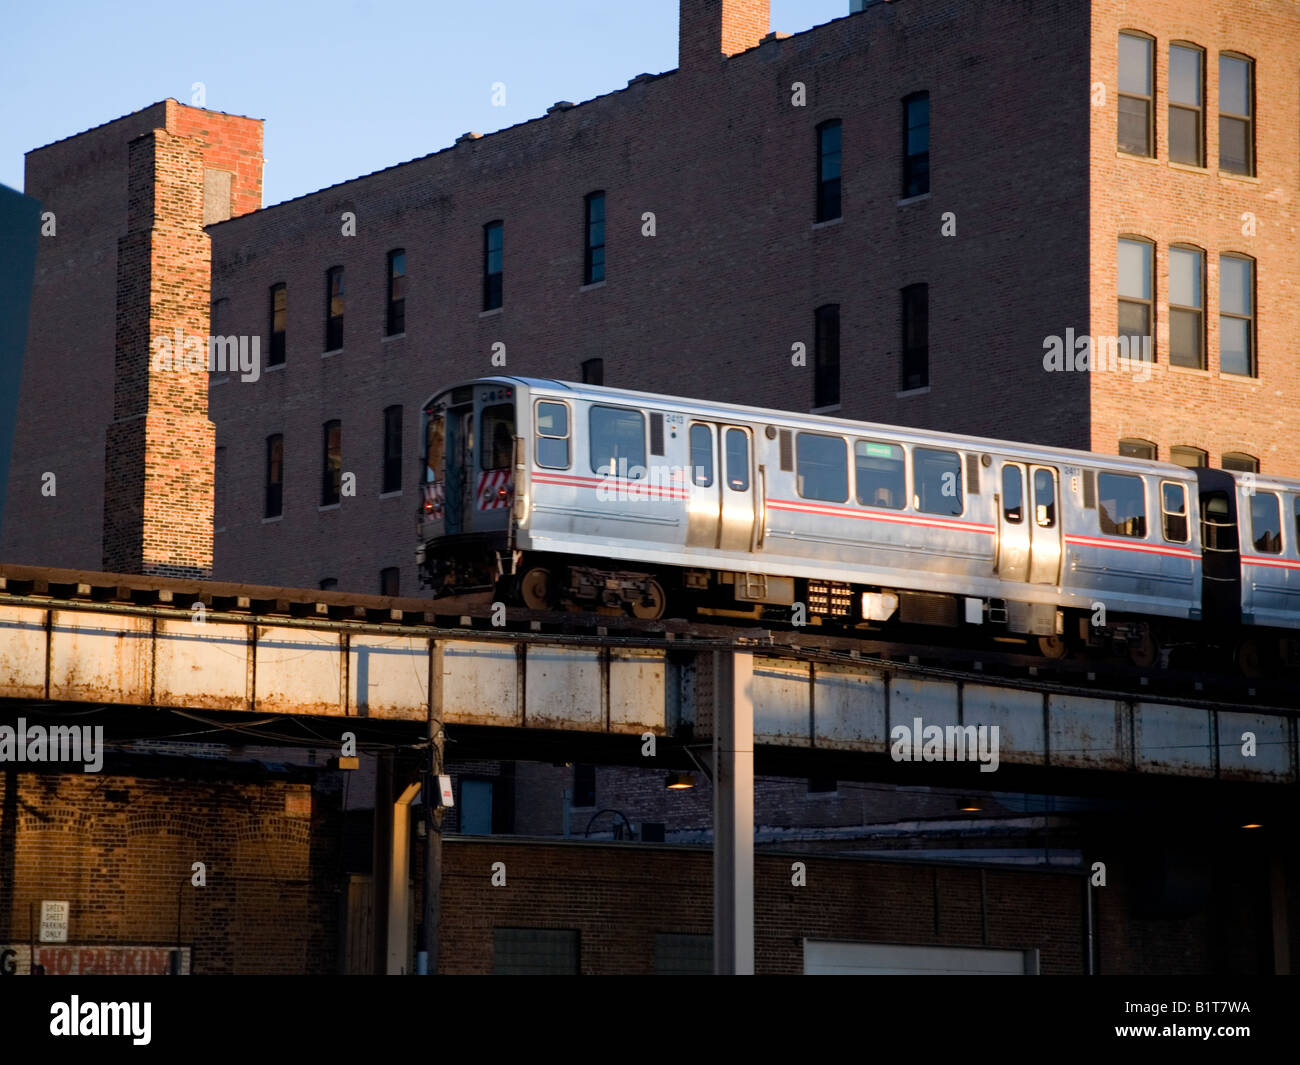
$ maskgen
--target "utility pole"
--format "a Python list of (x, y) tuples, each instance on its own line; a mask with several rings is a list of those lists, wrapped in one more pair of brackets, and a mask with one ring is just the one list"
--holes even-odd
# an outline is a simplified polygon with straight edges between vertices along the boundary
[(442, 863), (442, 825), (444, 814), (441, 798), (440, 779), (444, 772), (444, 754), (445, 736), (441, 714), (443, 663), (442, 647), (436, 641), (430, 652), (429, 702), (427, 720), (428, 756), (424, 783), (425, 848), (425, 863), (420, 955), (416, 970), (421, 975), (436, 975), (438, 970)]

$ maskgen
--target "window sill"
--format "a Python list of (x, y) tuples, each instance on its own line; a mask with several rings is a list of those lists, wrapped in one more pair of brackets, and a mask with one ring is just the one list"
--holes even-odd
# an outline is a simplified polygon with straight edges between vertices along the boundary
[(834, 404), (817, 407), (815, 406), (810, 409), (809, 413), (814, 414), (827, 414), (840, 411), (842, 406), (839, 402)]
[(322, 352), (321, 358), (325, 358), (335, 356), (341, 354), (345, 349), (341, 348), (334, 349)]
[(480, 319), (496, 316), (501, 314), (503, 310), (503, 307), (499, 307), (489, 310), (482, 311), (478, 314)]
[(812, 223), (811, 228), (813, 231), (829, 228), (843, 223), (843, 214), (834, 218)]
[(1159, 165), (1160, 161), (1157, 157), (1140, 155), (1130, 153), (1117, 149), (1116, 156), (1119, 159), (1140, 162), (1155, 165)]
[(395, 334), (386, 335), (381, 338), (381, 343), (386, 343), (392, 341), (400, 340), (406, 337), (405, 331)]
[(927, 394), (932, 390), (929, 384), (918, 388), (903, 390), (896, 392), (896, 398), (902, 398)]
[(385, 499), (398, 498), (402, 496), (403, 492), (401, 489), (393, 491), (382, 493), (377, 497), (381, 500)]
[(1256, 176), (1249, 175), (1226, 171), (1221, 169), (1217, 172), (1220, 179), (1234, 180), (1257, 185), (1261, 184), (1261, 180)]
[(1238, 374), (1220, 370), (1216, 372), (1215, 376), (1224, 381), (1249, 386), (1258, 386), (1262, 383), (1257, 375)]
[(228, 383), (235, 378), (231, 375), (220, 373), (210, 372), (209, 381), (209, 386), (214, 387), (218, 385)]
[(605, 280), (603, 279), (599, 281), (585, 284), (580, 286), (578, 292), (585, 292), (603, 288), (605, 285)]
[(330, 504), (318, 506), (318, 512), (321, 512), (337, 510), (341, 508), (341, 503)]
[(1191, 164), (1180, 163), (1175, 161), (1170, 160), (1167, 164), (1171, 169), (1192, 173), (1205, 174), (1209, 174), (1208, 167)]
[(283, 516), (281, 515), (270, 517), (263, 517), (261, 520), (262, 524), (268, 524), (280, 522)]
[(286, 361), (281, 361), (276, 363), (266, 365), (263, 369), (264, 374), (274, 371), (283, 371), (286, 365)]
[(931, 198), (931, 193), (927, 192), (915, 196), (902, 198), (897, 201), (897, 206), (902, 207), (923, 202)]
[(1211, 376), (1210, 371), (1206, 368), (1181, 366), (1173, 363), (1168, 363), (1165, 369), (1169, 372), (1193, 376), (1198, 376), (1207, 378)]

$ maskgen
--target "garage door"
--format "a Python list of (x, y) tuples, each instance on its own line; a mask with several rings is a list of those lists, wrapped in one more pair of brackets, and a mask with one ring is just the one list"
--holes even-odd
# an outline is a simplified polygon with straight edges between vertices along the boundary
[(816, 975), (928, 975), (961, 974), (1010, 975), (1038, 974), (1038, 953), (1036, 949), (1024, 950), (883, 944), (855, 942), (804, 940), (804, 973)]

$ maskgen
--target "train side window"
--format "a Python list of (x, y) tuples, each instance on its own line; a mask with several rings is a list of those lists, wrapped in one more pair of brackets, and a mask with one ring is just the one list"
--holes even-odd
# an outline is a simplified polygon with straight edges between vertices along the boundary
[(480, 457), (480, 462), (482, 470), (495, 470), (509, 468), (513, 463), (514, 440), (514, 411), (513, 404), (497, 404), (483, 408), (481, 416), (482, 420), (482, 436), (483, 446)]
[(742, 429), (728, 428), (725, 435), (725, 446), (727, 479), (728, 487), (736, 491), (747, 491), (749, 487), (749, 462), (747, 434)]
[(1251, 527), (1251, 537), (1256, 550), (1269, 554), (1280, 554), (1282, 549), (1280, 509), (1278, 496), (1272, 492), (1256, 492), (1250, 497)]
[(1020, 468), (1013, 465), (1004, 465), (1002, 471), (1002, 494), (1003, 516), (1008, 523), (1015, 524), (1021, 523), (1023, 519), (1023, 476)]
[(841, 437), (800, 431), (796, 436), (797, 491), (801, 497), (832, 502), (846, 502), (848, 498), (848, 474), (846, 441)]
[(922, 512), (954, 516), (960, 515), (963, 511), (961, 458), (956, 452), (917, 447), (913, 449), (914, 507)]
[(1100, 531), (1105, 534), (1138, 538), (1146, 538), (1146, 510), (1143, 479), (1137, 476), (1106, 473), (1098, 473), (1098, 512)]
[(570, 464), (568, 407), (565, 403), (541, 401), (536, 404), (536, 458), (539, 466), (556, 469), (567, 469)]
[(708, 426), (697, 423), (690, 426), (689, 441), (693, 483), (699, 487), (711, 487), (713, 483), (713, 461), (712, 432)]
[(589, 414), (590, 465), (593, 472), (643, 480), (646, 475), (646, 441), (645, 418), (641, 411), (593, 405)]
[(1188, 521), (1186, 501), (1186, 490), (1184, 485), (1172, 482), (1162, 482), (1161, 492), (1162, 525), (1164, 538), (1167, 542), (1184, 543), (1188, 542)]
[(1056, 525), (1055, 480), (1050, 470), (1036, 469), (1033, 476), (1036, 525), (1050, 529)]
[(903, 448), (899, 445), (867, 440), (855, 440), (854, 445), (857, 502), (864, 505), (893, 509), (903, 509), (906, 497), (904, 459)]

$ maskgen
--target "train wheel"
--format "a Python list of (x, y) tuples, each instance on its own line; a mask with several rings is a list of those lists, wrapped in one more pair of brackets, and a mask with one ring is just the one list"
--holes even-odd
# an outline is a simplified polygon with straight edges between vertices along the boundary
[(1142, 668), (1148, 668), (1154, 666), (1159, 658), (1159, 647), (1149, 631), (1145, 631), (1139, 641), (1129, 643), (1128, 648), (1130, 660), (1135, 665)]
[(1235, 650), (1234, 657), (1238, 669), (1243, 676), (1254, 678), (1264, 676), (1263, 657), (1259, 642), (1255, 639), (1245, 639), (1239, 642)]
[(1040, 653), (1046, 658), (1057, 660), (1065, 658), (1070, 648), (1063, 636), (1058, 635), (1038, 636), (1038, 645)]
[(554, 580), (550, 570), (542, 566), (536, 566), (527, 570), (519, 580), (519, 597), (525, 607), (534, 610), (552, 610), (554, 598)]
[(666, 596), (662, 586), (655, 578), (648, 581), (646, 594), (640, 602), (631, 604), (630, 609), (632, 616), (641, 619), (658, 619), (663, 617), (666, 609)]

